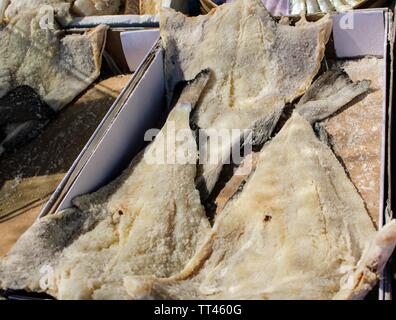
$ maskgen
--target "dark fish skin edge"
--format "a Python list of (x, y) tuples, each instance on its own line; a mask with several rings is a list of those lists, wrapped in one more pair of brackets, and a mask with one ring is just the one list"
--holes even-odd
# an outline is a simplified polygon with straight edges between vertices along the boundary
[[(35, 91), (31, 87), (24, 85), (13, 89), (0, 99), (0, 144), (4, 149), (9, 150), (14, 149), (30, 141), (35, 138), (55, 115), (55, 111), (45, 103)], [(22, 125), (22, 128), (13, 136), (6, 132), (7, 125), (16, 124)]]

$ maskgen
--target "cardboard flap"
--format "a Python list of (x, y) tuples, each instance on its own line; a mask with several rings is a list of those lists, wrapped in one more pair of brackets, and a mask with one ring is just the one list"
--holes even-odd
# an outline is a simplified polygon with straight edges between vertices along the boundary
[(117, 115), (107, 129), (107, 132), (99, 142), (89, 159), (79, 174), (75, 182), (67, 192), (60, 205), (58, 210), (66, 209), (72, 206), (72, 200), (77, 196), (95, 191), (110, 181), (124, 169), (141, 149), (144, 142), (143, 138), (146, 131), (154, 126), (163, 112), (163, 98), (165, 94), (163, 67), (162, 50), (158, 50), (151, 64)]
[(334, 18), (333, 33), (335, 50), (337, 58), (347, 58), (360, 57), (368, 55), (379, 56), (384, 56), (385, 23), (384, 12), (386, 10), (363, 10), (361, 11), (352, 11), (335, 15)]
[(158, 29), (152, 29), (148, 30), (138, 30), (134, 31), (122, 32), (120, 36), (123, 49), (126, 60), (129, 67), (130, 71), (134, 72), (156, 44), (158, 42), (160, 35)]

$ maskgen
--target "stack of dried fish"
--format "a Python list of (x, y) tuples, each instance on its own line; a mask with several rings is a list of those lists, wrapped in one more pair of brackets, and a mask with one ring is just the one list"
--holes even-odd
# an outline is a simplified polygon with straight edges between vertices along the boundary
[[(341, 12), (351, 10), (365, 5), (369, 5), (375, 2), (377, 6), (382, 5), (386, 1), (360, 0), (261, 0), (267, 7), (272, 12), (276, 15), (286, 15), (284, 8), (288, 6), (290, 15), (311, 14), (323, 12)], [(232, 1), (224, 1), (200, 0), (201, 6), (201, 10), (203, 13), (207, 13), (218, 6), (220, 4)], [(282, 7), (282, 10), (279, 10), (275, 7)], [(236, 2), (240, 0), (232, 0)]]
[(76, 0), (71, 2), (73, 2), (72, 11), (76, 14), (82, 16), (105, 15), (130, 14), (136, 14), (141, 15), (150, 14), (158, 14), (161, 7), (162, 7), (164, 0)]
[[(244, 0), (219, 7), (209, 16), (190, 18), (170, 10), (163, 11), (161, 30), (165, 51), (165, 71), (168, 100), (173, 101), (175, 88), (182, 81), (193, 79), (186, 84), (160, 133), (144, 152), (140, 153), (118, 179), (94, 193), (76, 198), (72, 208), (41, 218), (20, 239), (7, 256), (0, 261), (0, 288), (46, 292), (60, 299), (142, 299), (146, 298), (197, 299), (361, 299), (373, 288), (396, 244), (396, 224), (394, 220), (378, 231), (371, 220), (363, 200), (325, 139), (319, 140), (312, 127), (367, 91), (371, 81), (363, 80), (354, 82), (341, 70), (330, 70), (313, 81), (319, 70), (332, 24), (327, 16), (312, 24), (303, 20), (291, 27), (284, 21), (276, 23), (258, 0)], [(252, 129), (252, 141), (259, 150), (256, 154), (256, 166), (216, 216), (212, 228), (205, 213), (204, 205), (218, 181), (223, 162), (219, 161), (200, 167), (197, 162), (203, 154), (228, 155), (237, 141), (228, 141), (215, 151), (207, 147), (213, 142), (212, 130)], [(208, 138), (197, 144), (194, 131), (197, 127)], [(287, 117), (284, 113), (286, 103), (294, 105), (294, 112)], [(282, 127), (272, 140), (267, 142), (277, 125)], [(171, 134), (183, 139), (168, 143)], [(287, 118), (283, 126), (278, 122), (282, 114)]]
[[(266, 7), (268, 11), (269, 11), (275, 16), (279, 16), (286, 15), (287, 11), (287, 9), (289, 6), (289, 0), (261, 0)], [(200, 0), (201, 8), (201, 12), (205, 14), (209, 13), (211, 10), (217, 8), (217, 6), (225, 3), (227, 2), (238, 1), (240, 0)]]
[(70, 9), (73, 15), (82, 16), (112, 15), (125, 14), (136, 14), (140, 15), (149, 14), (158, 14), (163, 4), (163, 0), (0, 0), (0, 23), (4, 17), (8, 21), (23, 11), (42, 8), (45, 9), (49, 9), (57, 11), (62, 10), (65, 12)]
[(290, 0), (290, 14), (292, 15), (307, 14), (305, 13), (311, 14), (321, 12), (335, 12), (333, 11), (342, 12), (347, 11), (359, 7), (371, 1), (369, 0)]

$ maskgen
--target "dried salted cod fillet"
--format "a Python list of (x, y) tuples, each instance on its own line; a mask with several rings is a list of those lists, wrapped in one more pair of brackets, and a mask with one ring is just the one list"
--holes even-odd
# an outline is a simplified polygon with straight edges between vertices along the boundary
[(334, 298), (340, 300), (354, 300), (363, 299), (366, 295), (373, 287), (378, 280), (381, 273), (389, 258), (392, 254), (395, 248), (396, 238), (396, 221), (394, 220), (385, 225), (376, 235), (369, 245), (365, 249), (356, 269), (351, 270), (342, 280), (340, 290)]
[[(326, 72), (317, 79), (315, 81), (300, 100), (294, 109), (307, 120), (312, 124), (325, 118), (333, 114), (346, 105), (356, 97), (369, 90), (370, 81), (364, 80), (353, 82), (345, 72), (339, 68), (335, 68)], [(229, 200), (240, 188), (241, 183), (249, 176), (251, 170), (245, 170), (247, 165), (251, 162), (251, 168), (255, 169), (257, 162), (258, 153), (252, 153), (251, 157), (245, 159), (241, 165), (236, 171), (234, 175), (227, 183), (224, 188), (217, 197), (215, 202), (217, 206), (216, 212), (219, 213), (224, 207)]]
[(135, 15), (139, 15), (140, 13), (140, 0), (125, 0), (124, 10), (124, 14), (131, 15), (129, 14)]
[(10, 0), (6, 8), (5, 13), (5, 19), (10, 20), (27, 11), (36, 10), (42, 10), (46, 14), (50, 14), (54, 13), (56, 17), (62, 24), (66, 25), (72, 21), (72, 17), (69, 12), (71, 5), (74, 0)]
[(164, 0), (140, 0), (140, 6), (139, 4), (140, 10), (140, 14), (144, 15), (145, 14), (158, 14), (160, 10), (162, 7)]
[[(15, 17), (24, 11), (29, 10), (36, 9), (44, 6), (48, 6), (56, 10), (62, 9), (62, 15), (68, 15), (69, 8), (73, 13), (81, 16), (110, 15), (119, 14), (124, 3), (124, 0), (11, 0), (11, 2), (7, 9), (6, 14), (7, 18), (10, 19)], [(71, 21), (70, 17), (67, 19)]]
[(54, 28), (41, 28), (40, 23), (41, 19), (45, 13), (36, 11), (25, 11), (12, 20), (0, 33), (0, 80), (0, 97), (18, 86), (27, 85), (34, 89), (48, 105), (57, 111), (73, 100), (76, 96), (88, 87), (100, 74), (102, 55), (106, 38), (107, 26), (101, 25), (82, 35), (74, 34), (64, 36), (55, 22)]
[[(61, 299), (102, 299), (119, 299), (128, 297), (123, 286), (123, 278), (127, 275), (155, 275), (159, 277), (167, 277), (182, 270), (209, 232), (210, 227), (194, 181), (196, 175), (197, 145), (190, 127), (190, 118), (191, 106), (195, 104), (207, 82), (210, 73), (203, 72), (183, 90), (176, 107), (170, 114), (162, 131), (165, 142), (166, 155), (183, 157), (174, 163), (147, 162), (147, 154), (160, 154), (164, 141), (157, 137), (146, 149), (145, 157), (142, 152), (120, 178), (92, 195), (83, 196), (74, 200), (75, 208), (42, 218), (30, 229), (25, 233), (6, 257), (0, 261), (0, 288), (25, 289), (37, 291), (42, 290), (39, 285), (40, 279), (48, 284), (48, 292)], [(166, 144), (167, 138), (174, 139), (173, 134), (177, 134), (174, 146)], [(40, 275), (40, 270), (47, 273)]]
[[(396, 236), (396, 226), (394, 222), (377, 233), (366, 211), (362, 200), (340, 164), (329, 147), (318, 140), (308, 122), (295, 112), (275, 138), (264, 147), (259, 156), (257, 167), (239, 196), (230, 202), (215, 222), (211, 237), (181, 273), (168, 279), (156, 279), (152, 277), (130, 277), (124, 281), (131, 298), (220, 299), (330, 299), (338, 297), (345, 292), (345, 277), (353, 273), (353, 287), (348, 287), (352, 292), (357, 288), (359, 297), (363, 297), (377, 281), (384, 264), (395, 246)], [(358, 282), (358, 274), (371, 272), (364, 280), (364, 285)]]
[(121, 0), (75, 0), (72, 7), (73, 12), (81, 16), (109, 15), (119, 14), (123, 1)]
[[(303, 94), (318, 71), (332, 26), (331, 19), (327, 16), (314, 23), (307, 23), (304, 18), (295, 27), (282, 23), (276, 23), (259, 0), (242, 0), (220, 6), (207, 15), (189, 18), (170, 9), (163, 9), (161, 16), (161, 34), (166, 52), (165, 57), (166, 87), (169, 99), (172, 95), (175, 84), (181, 80), (190, 78), (204, 68), (210, 68), (213, 72), (213, 76), (198, 105), (194, 118), (200, 128), (208, 133), (208, 145), (215, 139), (213, 135), (220, 129), (256, 129), (254, 140), (256, 144), (267, 140), (279, 118), (285, 104)], [(205, 145), (200, 146), (200, 152), (209, 160), (204, 164), (202, 174), (207, 190), (211, 191), (222, 168), (222, 161), (229, 157), (231, 145), (239, 142), (239, 138), (213, 150), (205, 150)]]

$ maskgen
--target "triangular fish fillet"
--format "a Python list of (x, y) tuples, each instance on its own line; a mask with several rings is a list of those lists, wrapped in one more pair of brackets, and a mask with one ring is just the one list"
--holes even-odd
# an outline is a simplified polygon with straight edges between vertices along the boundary
[(169, 279), (156, 279), (148, 277), (129, 277), (125, 283), (131, 298), (219, 299), (311, 299), (362, 298), (375, 284), (396, 243), (396, 225), (394, 221), (377, 233), (362, 200), (330, 148), (317, 139), (308, 121), (295, 112), (275, 138), (264, 147), (259, 156), (257, 167), (239, 196), (229, 203), (216, 221), (210, 238), (182, 273)]
[[(77, 198), (74, 202), (76, 207), (41, 219), (29, 230), (25, 233), (6, 257), (0, 261), (0, 288), (25, 289), (36, 291), (46, 291), (60, 299), (120, 299), (129, 297), (124, 289), (123, 280), (127, 275), (155, 275), (159, 277), (167, 277), (181, 271), (210, 232), (210, 226), (200, 199), (199, 192), (195, 189), (196, 163), (198, 155), (196, 142), (190, 127), (190, 113), (208, 79), (208, 72), (203, 72), (183, 90), (176, 107), (171, 112), (165, 125), (161, 131), (164, 135), (164, 139), (173, 134), (169, 129), (175, 128), (175, 133), (180, 135), (174, 146), (166, 147), (166, 155), (181, 155), (185, 157), (185, 164), (177, 162), (174, 164), (146, 162), (147, 156), (161, 150), (165, 142), (158, 138), (146, 149), (144, 158), (142, 153), (136, 157), (128, 170), (117, 180), (94, 194)], [(43, 289), (43, 283), (49, 287)]]
[[(166, 87), (169, 100), (172, 95), (175, 84), (181, 80), (189, 79), (202, 69), (207, 68), (212, 69), (213, 75), (208, 86), (198, 104), (194, 117), (198, 126), (208, 132), (208, 144), (215, 139), (210, 129), (258, 129), (255, 133), (255, 143), (266, 141), (275, 126), (286, 103), (290, 102), (304, 93), (319, 70), (321, 61), (324, 55), (325, 47), (332, 29), (332, 20), (327, 16), (316, 22), (307, 22), (304, 18), (293, 27), (283, 21), (278, 23), (274, 20), (259, 0), (242, 0), (220, 6), (207, 15), (195, 17), (187, 17), (170, 9), (162, 9), (160, 23), (162, 40), (166, 51), (165, 56)], [(209, 192), (213, 189), (222, 167), (222, 162), (230, 153), (231, 145), (239, 142), (239, 138), (213, 151), (201, 147), (200, 152), (207, 155), (208, 160), (203, 166), (202, 173), (204, 184)]]
[(78, 34), (64, 35), (54, 21), (54, 29), (48, 28), (42, 28), (41, 24), (46, 13), (33, 10), (18, 14), (0, 33), (0, 97), (18, 86), (27, 85), (34, 89), (46, 103), (56, 111), (65, 106), (90, 85), (100, 74), (102, 55), (106, 39), (107, 26), (101, 25), (84, 34)]
[[(300, 100), (296, 106), (296, 111), (308, 121), (313, 124), (334, 114), (348, 103), (355, 98), (368, 91), (371, 81), (364, 80), (353, 82), (345, 72), (337, 67), (326, 72), (316, 79)], [(220, 213), (229, 200), (239, 189), (241, 185), (255, 168), (257, 163), (258, 152), (254, 152), (244, 159), (240, 166), (218, 195), (216, 199), (216, 212)], [(249, 170), (245, 168), (251, 163)]]

